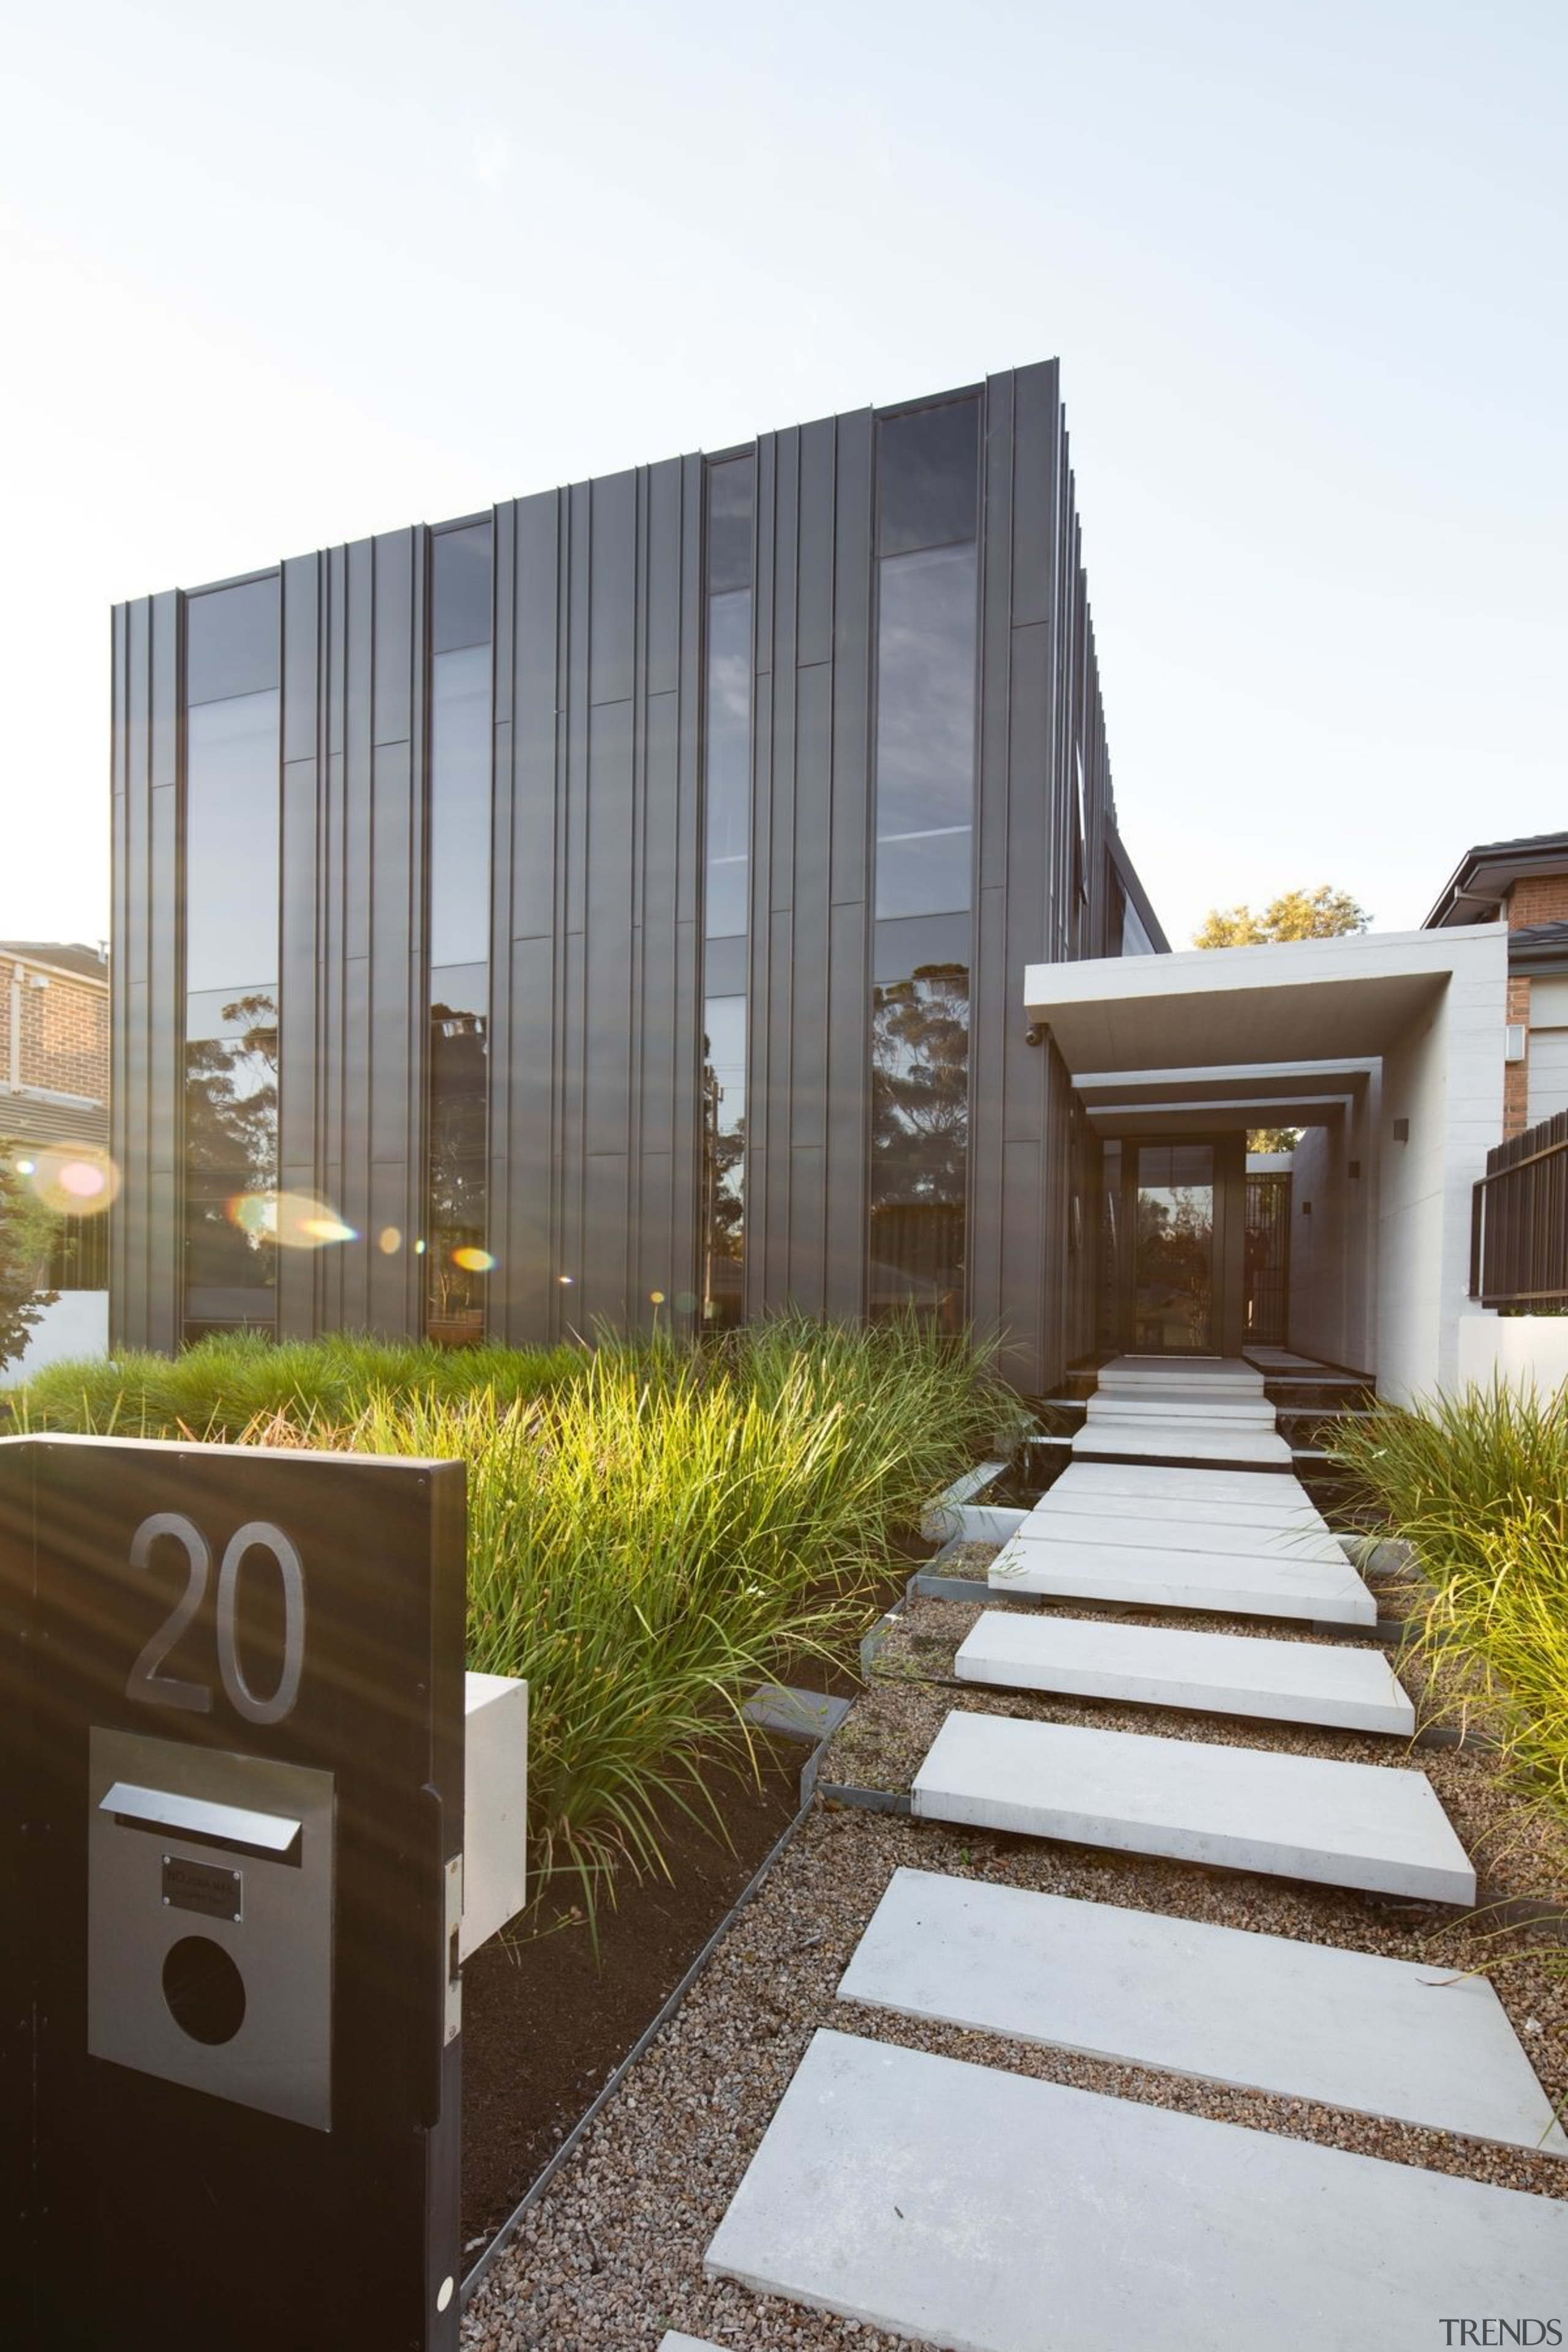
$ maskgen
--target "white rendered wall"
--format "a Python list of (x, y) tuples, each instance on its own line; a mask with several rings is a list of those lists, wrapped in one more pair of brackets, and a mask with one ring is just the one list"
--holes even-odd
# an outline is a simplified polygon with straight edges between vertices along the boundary
[(1351, 1363), (1344, 1315), (1343, 1152), (1338, 1126), (1306, 1127), (1301, 1132), (1293, 1154), (1289, 1339), (1292, 1350), (1333, 1363)]
[[(1506, 1002), (1506, 954), (1494, 925), (1445, 936), (1455, 950), (1449, 986), (1384, 1052), (1381, 1126), (1376, 1370), (1380, 1393), (1402, 1403), (1458, 1381), (1459, 1324), (1478, 1312), (1468, 1298), (1471, 1192), (1502, 1131), (1503, 1059), (1500, 1049)], [(1408, 1120), (1408, 1141), (1394, 1140), (1394, 1124)]]
[(1459, 1387), (1489, 1387), (1495, 1378), (1521, 1391), (1532, 1387), (1543, 1396), (1562, 1387), (1568, 1379), (1568, 1317), (1531, 1316), (1503, 1317), (1484, 1311), (1467, 1315), (1458, 1325), (1457, 1382)]
[(44, 1309), (19, 1359), (13, 1359), (0, 1370), (0, 1381), (12, 1386), (54, 1362), (82, 1358), (104, 1358), (108, 1352), (109, 1311), (107, 1291), (75, 1291), (59, 1293), (54, 1303)]

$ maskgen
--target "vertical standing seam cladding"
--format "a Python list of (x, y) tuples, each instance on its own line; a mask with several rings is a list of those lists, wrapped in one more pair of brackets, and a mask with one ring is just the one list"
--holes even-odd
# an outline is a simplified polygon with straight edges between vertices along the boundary
[[(692, 455), (495, 507), (489, 1161), (490, 1330), (515, 1344), (679, 1318), (700, 1290), (703, 640), (702, 458)], [(356, 1237), (311, 1253), (280, 1253), (279, 1333), (353, 1326), (400, 1335), (420, 1328), (426, 1030), (426, 886), (429, 530), (419, 526), (282, 564), (280, 1181), (327, 1199)], [(1097, 1150), (1053, 1047), (1027, 1045), (1020, 989), (1028, 962), (1120, 951), (1120, 893), (1109, 887), (1116, 823), (1056, 363), (997, 374), (977, 388), (982, 432), (967, 1315), (979, 1330), (1001, 1330), (1009, 1377), (1037, 1391), (1093, 1341), (1092, 1251), (1070, 1245), (1092, 1223)], [(858, 1317), (867, 1299), (877, 415), (861, 410), (758, 438), (749, 986), (746, 1307)], [(121, 605), (113, 616), (113, 1150), (126, 1174), (112, 1228), (112, 1343), (173, 1349), (180, 1337), (182, 593)], [(1079, 757), (1085, 837), (1077, 850)]]

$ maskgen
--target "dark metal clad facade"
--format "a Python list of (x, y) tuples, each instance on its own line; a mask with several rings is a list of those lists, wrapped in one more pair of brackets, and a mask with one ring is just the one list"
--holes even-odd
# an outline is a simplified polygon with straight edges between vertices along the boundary
[[(704, 995), (745, 999), (744, 1312), (784, 1306), (851, 1319), (868, 1311), (878, 604), (878, 415), (868, 409), (761, 436), (754, 446), (749, 914), (743, 936), (704, 942), (704, 706), (708, 619), (703, 457), (689, 456), (494, 509), (489, 938), (474, 940), (472, 963), (489, 962), (488, 1327), (520, 1344), (608, 1325), (690, 1327), (701, 1285)], [(429, 978), (426, 938), (431, 534), (421, 527), (289, 562), (281, 568), (279, 1185), (327, 1202), (353, 1238), (278, 1255), (277, 1329), (290, 1337), (336, 1326), (404, 1333), (421, 1328)], [(1030, 961), (1121, 952), (1121, 852), (1055, 363), (1002, 374), (955, 397), (978, 403), (981, 447), (965, 1311), (978, 1329), (1003, 1333), (1010, 1377), (1037, 1391), (1093, 1343), (1092, 1216), (1098, 1155), (1054, 1049), (1026, 1043), (1021, 975)], [(174, 1349), (181, 1334), (183, 596), (123, 605), (114, 614), (114, 1150), (126, 1173), (113, 1223), (114, 1341)]]

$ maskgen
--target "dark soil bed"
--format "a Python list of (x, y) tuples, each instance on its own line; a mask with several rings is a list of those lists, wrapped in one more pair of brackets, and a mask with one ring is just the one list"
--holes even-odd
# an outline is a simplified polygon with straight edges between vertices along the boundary
[[(614, 1909), (601, 1909), (597, 1961), (586, 1926), (577, 1921), (511, 1944), (496, 1939), (464, 1967), (462, 2221), (466, 2265), (513, 2210), (544, 2165), (651, 2021), (797, 1809), (799, 1773), (810, 1749), (802, 1742), (759, 1743), (762, 1789), (747, 1779), (725, 1776), (715, 1786), (733, 1849), (671, 1807), (666, 1811), (660, 1841), (673, 1876), (637, 1884), (623, 1872)], [(572, 1895), (565, 1887), (524, 1921), (542, 1930), (572, 1913)]]

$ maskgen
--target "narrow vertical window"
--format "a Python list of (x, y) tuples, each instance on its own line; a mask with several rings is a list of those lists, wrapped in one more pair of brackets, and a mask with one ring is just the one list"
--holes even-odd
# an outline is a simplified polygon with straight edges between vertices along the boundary
[(721, 1326), (740, 1321), (743, 1309), (744, 1176), (746, 1089), (746, 938), (749, 925), (752, 788), (754, 461), (749, 457), (710, 466), (707, 473), (706, 663), (703, 712), (704, 776), (704, 1023), (702, 1105), (702, 1314), (705, 1324)]
[(969, 1071), (970, 937), (975, 774), (977, 595), (978, 406), (970, 400), (883, 420), (879, 428), (875, 826), (875, 976), (871, 1011), (870, 1313), (911, 1309), (946, 1329), (963, 1322)]
[(184, 880), (184, 1330), (187, 1342), (224, 1328), (275, 1328), (278, 1183), (280, 755), (279, 583), (276, 577), (191, 597), (186, 612), (186, 707), (183, 839)]
[(472, 1343), (484, 1336), (486, 1277), (493, 1262), (488, 1248), (488, 1063), (492, 794), (491, 528), (487, 524), (438, 533), (432, 541), (428, 897), (429, 994), (426, 1268), (426, 1324), (428, 1336), (447, 1344)]

